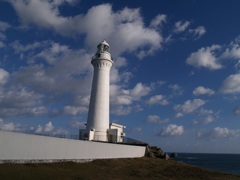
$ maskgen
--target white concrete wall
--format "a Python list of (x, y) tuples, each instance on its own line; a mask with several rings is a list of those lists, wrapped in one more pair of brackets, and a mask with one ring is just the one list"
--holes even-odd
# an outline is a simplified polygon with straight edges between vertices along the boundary
[(140, 157), (144, 156), (145, 152), (145, 147), (141, 146), (124, 145), (85, 141), (66, 139), (50, 137), (33, 135), (19, 133), (9, 132), (0, 131), (0, 162), (3, 163), (8, 161), (11, 162), (47, 162), (62, 161), (66, 160), (75, 161), (98, 159), (121, 158), (133, 158)]

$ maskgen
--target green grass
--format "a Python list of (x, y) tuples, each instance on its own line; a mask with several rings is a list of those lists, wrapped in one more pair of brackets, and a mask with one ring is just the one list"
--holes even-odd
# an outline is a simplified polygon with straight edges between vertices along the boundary
[(0, 164), (0, 180), (17, 179), (32, 179), (36, 180), (41, 179), (56, 179), (54, 180), (63, 179), (65, 180), (72, 179), (76, 180), (81, 179), (99, 179), (97, 180), (106, 179), (205, 179), (240, 179), (240, 176), (228, 174), (211, 170), (201, 168), (170, 160), (169, 161), (158, 159), (143, 157), (145, 158), (127, 159), (96, 160), (91, 162), (85, 163), (78, 163), (68, 162), (60, 163), (38, 164)]

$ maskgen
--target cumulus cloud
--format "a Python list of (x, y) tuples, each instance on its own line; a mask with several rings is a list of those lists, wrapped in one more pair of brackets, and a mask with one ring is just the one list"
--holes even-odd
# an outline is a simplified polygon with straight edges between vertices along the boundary
[(12, 26), (9, 25), (9, 24), (3, 21), (0, 21), (0, 48), (6, 47), (5, 46), (5, 42), (4, 42), (6, 39), (5, 31)]
[(198, 110), (199, 115), (203, 116), (207, 115), (211, 115), (214, 114), (214, 111), (212, 110), (201, 108), (200, 107), (199, 112)]
[[(43, 43), (39, 42), (34, 43), (35, 46), (31, 46), (32, 44), (23, 45), (16, 43), (12, 46), (16, 49), (16, 52), (26, 53), (30, 53), (31, 55), (26, 54), (30, 59), (34, 59), (31, 66), (27, 66), (21, 69), (13, 74), (13, 81), (18, 84), (28, 86), (30, 85), (33, 90), (41, 93), (46, 92), (59, 92), (57, 93), (69, 92), (73, 90), (87, 94), (89, 90), (91, 85), (92, 73), (92, 68), (90, 62), (91, 56), (83, 50), (77, 50), (71, 49), (65, 45), (62, 45), (54, 42), (48, 41), (44, 41)], [(42, 44), (41, 50), (37, 51), (34, 54), (32, 51), (33, 47), (38, 48), (40, 47), (40, 44)], [(41, 63), (37, 64), (36, 60), (44, 61), (50, 66), (43, 66)], [(85, 86), (79, 86), (76, 84), (82, 84)], [(85, 76), (80, 76), (83, 74)]]
[(184, 91), (182, 87), (177, 84), (172, 84), (168, 86), (172, 91), (172, 96), (178, 96), (182, 95)]
[(129, 81), (133, 76), (132, 72), (129, 71), (123, 68), (127, 66), (127, 62), (126, 58), (122, 57), (116, 57), (118, 58), (114, 59), (114, 66), (112, 66), (110, 73), (110, 83), (113, 84), (121, 83), (122, 84), (128, 83)]
[(44, 134), (53, 135), (60, 136), (60, 137), (65, 135), (69, 133), (67, 130), (60, 128), (58, 128), (54, 127), (53, 123), (50, 121), (48, 122), (44, 125), (38, 125), (35, 129), (34, 127), (30, 128), (35, 132), (33, 133), (40, 134)]
[(110, 93), (111, 99), (111, 103), (114, 105), (118, 104), (119, 105), (129, 105), (133, 103), (133, 101), (137, 101), (141, 99), (142, 97), (146, 96), (150, 93), (151, 89), (152, 88), (141, 83), (137, 83), (133, 89), (122, 89), (121, 86), (117, 85), (112, 85), (110, 86), (111, 90)]
[(179, 126), (174, 124), (171, 124), (169, 125), (162, 130), (158, 135), (159, 136), (164, 136), (162, 137), (169, 136), (180, 136), (184, 134), (184, 128), (183, 126)]
[(3, 69), (1, 67), (0, 69), (0, 86), (5, 84), (7, 81), (9, 77), (9, 73)]
[(142, 132), (142, 128), (140, 127), (135, 127), (131, 129), (132, 132), (137, 133), (141, 133)]
[(194, 38), (195, 36), (196, 38), (197, 39), (203, 36), (206, 32), (206, 30), (204, 26), (198, 26), (197, 28), (193, 29), (189, 29), (189, 32), (193, 34)]
[[(50, 27), (54, 28), (61, 27), (61, 26), (65, 21), (65, 19), (58, 14), (60, 13), (58, 9), (58, 8), (61, 3), (54, 3), (57, 1), (37, 1), (29, 0), (31, 1), (17, 0), (10, 0), (11, 3), (15, 9), (21, 20), (24, 24), (30, 23), (35, 24), (39, 26), (46, 27)], [(36, 14), (33, 17), (32, 14)]]
[[(204, 124), (208, 124), (214, 121), (219, 118), (219, 111), (215, 112), (214, 111), (209, 109), (204, 109), (202, 106), (201, 108), (197, 110), (197, 114), (200, 122), (201, 121)], [(196, 118), (195, 121), (196, 122), (197, 122)]]
[(53, 135), (60, 134), (68, 134), (68, 131), (60, 128), (55, 128), (52, 122), (50, 121), (48, 122), (44, 125), (40, 125), (40, 124), (35, 127), (33, 126), (25, 126), (19, 123), (7, 122), (0, 118), (0, 130), (4, 131), (19, 132), (25, 132), (30, 133), (28, 132), (39, 134), (49, 134)]
[(51, 121), (49, 121), (49, 122), (44, 125), (45, 126), (39, 125), (38, 125), (35, 131), (35, 133), (39, 134), (44, 133), (49, 133), (53, 131), (54, 129), (54, 127)]
[(190, 23), (189, 21), (179, 21), (175, 23), (175, 27), (174, 32), (177, 33), (183, 32), (186, 31), (187, 28), (189, 27)]
[(191, 113), (198, 109), (200, 107), (204, 105), (205, 103), (205, 101), (201, 99), (196, 99), (192, 100), (193, 101), (189, 100), (186, 101), (182, 104), (180, 104), (174, 105), (173, 109), (177, 112), (178, 117), (182, 117), (185, 114)]
[(220, 91), (225, 94), (239, 94), (240, 92), (240, 73), (236, 74), (234, 74), (227, 77), (223, 82), (221, 86)]
[(151, 90), (151, 88), (142, 84), (143, 83), (137, 83), (135, 87), (131, 90), (129, 92), (130, 96), (135, 100), (138, 100), (142, 97), (148, 95)]
[(85, 125), (86, 121), (84, 124), (84, 122), (76, 121), (78, 120), (73, 120), (74, 121), (71, 121), (70, 125), (72, 128), (79, 129), (87, 127)]
[(11, 27), (9, 24), (3, 21), (0, 21), (0, 31), (4, 31)]
[(235, 37), (235, 40), (231, 42), (229, 46), (225, 49), (224, 53), (222, 54), (223, 58), (240, 60), (240, 37), (239, 35), (236, 39)]
[(42, 104), (42, 98), (43, 96), (25, 88), (16, 88), (14, 89), (10, 89), (1, 92), (0, 101), (0, 113), (2, 117), (32, 117), (41, 115), (45, 113), (46, 113), (46, 109)]
[(202, 87), (204, 86), (200, 86), (196, 88), (193, 90), (193, 95), (199, 96), (200, 95), (211, 95), (215, 94), (214, 90), (208, 88)]
[(207, 116), (203, 119), (203, 123), (206, 124), (208, 124), (214, 121), (215, 119), (213, 116), (209, 115)]
[(160, 14), (158, 15), (151, 21), (150, 26), (151, 27), (155, 29), (156, 28), (161, 27), (163, 23), (165, 23), (167, 20), (167, 16), (164, 14)]
[(12, 122), (4, 122), (4, 120), (0, 118), (0, 130), (5, 131), (12, 131), (17, 132), (26, 130), (25, 129), (25, 127), (20, 124), (16, 124)]
[(216, 55), (216, 51), (222, 47), (218, 45), (212, 45), (211, 47), (203, 48), (199, 49), (197, 52), (191, 53), (191, 55), (186, 59), (186, 63), (195, 67), (201, 68), (200, 67), (206, 68), (212, 70), (222, 69), (222, 65), (218, 62), (218, 59)]
[(53, 130), (54, 128), (54, 127), (51, 121), (47, 123), (44, 128), (44, 132), (49, 132)]
[(239, 116), (240, 116), (240, 106), (236, 107), (233, 109), (233, 111), (234, 115)]
[(240, 129), (233, 130), (231, 129), (219, 127), (215, 127), (215, 128), (207, 132), (198, 132), (197, 136), (198, 138), (211, 139), (221, 139), (225, 138), (229, 139), (239, 137), (240, 135)]
[(88, 109), (87, 107), (83, 107), (69, 106), (65, 106), (63, 110), (63, 114), (67, 115), (71, 115), (75, 116), (79, 114), (87, 113)]
[(121, 106), (115, 106), (111, 107), (111, 113), (117, 115), (126, 115), (130, 114), (133, 110), (133, 108), (129, 106), (125, 106), (119, 105)]
[[(74, 50), (70, 49), (64, 45), (61, 45), (57, 43), (48, 41), (40, 42), (36, 42), (24, 45), (16, 41), (11, 44), (16, 54), (22, 54), (30, 58), (35, 60), (31, 62), (31, 65), (23, 67), (11, 74), (11, 79), (9, 79), (9, 73), (3, 69), (0, 69), (0, 85), (3, 86), (0, 90), (0, 113), (2, 117), (34, 117), (43, 115), (47, 113), (47, 107), (52, 100), (52, 99), (57, 97), (62, 98), (65, 93), (73, 92), (73, 89), (82, 94), (87, 96), (89, 95), (90, 81), (91, 76), (90, 69), (90, 63), (80, 63), (82, 58), (89, 61), (90, 60), (90, 56), (81, 50)], [(40, 64), (34, 61), (40, 60), (52, 66), (43, 66), (40, 62)], [(73, 77), (81, 75), (81, 72), (85, 74), (82, 79)], [(64, 111), (66, 114), (70, 115), (69, 108)], [(8, 87), (3, 87), (8, 81)], [(84, 85), (83, 87), (79, 87), (78, 83)], [(48, 96), (45, 96), (47, 92)]]
[[(54, 3), (55, 1), (36, 1), (32, 0), (28, 1), (20, 0), (10, 0), (11, 3), (19, 16), (22, 23), (26, 26), (30, 24), (33, 24), (44, 28), (51, 29), (60, 34), (66, 36), (74, 36), (84, 34), (86, 35), (86, 42), (90, 47), (95, 48), (96, 44), (105, 39), (109, 40), (110, 43), (113, 50), (112, 53), (115, 57), (125, 51), (136, 52), (136, 55), (140, 58), (151, 54), (162, 46), (163, 38), (156, 28), (163, 22), (165, 18), (163, 15), (158, 16), (153, 20), (150, 28), (145, 27), (143, 20), (140, 13), (140, 9), (131, 9), (126, 7), (122, 10), (113, 13), (112, 6), (109, 4), (105, 4), (94, 6), (88, 10), (87, 14), (79, 14), (73, 17), (65, 17), (61, 15), (59, 8), (65, 1), (57, 1), (58, 3)], [(119, 42), (121, 42), (121, 46), (119, 46)], [(105, 29), (101, 31), (98, 29)], [(36, 14), (33, 17), (32, 14)]]
[(158, 104), (165, 105), (169, 104), (168, 100), (166, 100), (166, 98), (162, 95), (156, 95), (151, 97), (150, 97), (148, 101), (147, 100), (147, 104), (152, 105)]
[(152, 91), (152, 87), (150, 86), (145, 85), (141, 83), (137, 83), (132, 89), (126, 89), (122, 88), (122, 86), (114, 84), (111, 84), (110, 87), (110, 99), (111, 109), (111, 113), (119, 115), (126, 115), (130, 113), (134, 110), (135, 112), (140, 111), (143, 109), (140, 107), (129, 107), (129, 105), (134, 106), (133, 103), (141, 101), (143, 97), (147, 96)]
[(169, 119), (161, 119), (159, 116), (155, 115), (149, 115), (148, 117), (147, 115), (146, 122), (154, 123), (158, 123), (161, 124), (165, 123), (169, 121)]

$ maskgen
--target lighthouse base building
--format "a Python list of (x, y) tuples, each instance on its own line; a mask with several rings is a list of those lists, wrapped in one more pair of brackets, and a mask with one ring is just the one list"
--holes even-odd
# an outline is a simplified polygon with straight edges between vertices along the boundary
[(98, 141), (114, 143), (120, 143), (124, 142), (124, 138), (126, 134), (124, 132), (124, 128), (126, 128), (127, 127), (119, 124), (114, 123), (110, 123), (109, 126), (109, 128), (104, 132), (100, 133), (95, 131), (95, 129), (88, 130), (86, 129), (80, 129), (79, 135), (79, 139), (82, 140), (94, 141)]

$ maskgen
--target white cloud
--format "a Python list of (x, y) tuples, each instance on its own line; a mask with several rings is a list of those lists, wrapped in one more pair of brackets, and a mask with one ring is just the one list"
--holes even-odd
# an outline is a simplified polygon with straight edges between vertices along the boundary
[(192, 100), (188, 100), (184, 102), (184, 104), (180, 105), (182, 104), (174, 105), (173, 109), (178, 113), (182, 113), (180, 114), (182, 115), (194, 112), (196, 110), (200, 107), (204, 105), (205, 103), (205, 101), (200, 99), (193, 99), (195, 100), (190, 101)]
[[(32, 0), (28, 1), (20, 0), (10, 0), (11, 3), (17, 12), (17, 13), (20, 17), (21, 20), (24, 24), (31, 23), (44, 27), (49, 27), (54, 28), (61, 27), (63, 23), (65, 23), (66, 20), (62, 17), (59, 16), (59, 12), (58, 7), (61, 4), (57, 3), (57, 4), (52, 1), (53, 2), (45, 1), (36, 1)], [(33, 17), (32, 13), (33, 14), (35, 15)]]
[[(32, 52), (28, 56), (30, 60), (35, 59), (30, 63), (33, 65), (22, 68), (18, 71), (13, 74), (13, 81), (18, 84), (29, 86), (30, 85), (33, 90), (41, 93), (46, 92), (50, 92), (59, 93), (76, 91), (86, 95), (88, 94), (91, 85), (92, 73), (92, 68), (90, 62), (91, 56), (83, 50), (76, 50), (68, 48), (66, 45), (62, 45), (57, 43), (48, 41), (42, 42), (36, 42), (33, 44), (28, 44), (24, 46), (19, 43), (15, 43), (13, 46), (17, 52), (26, 53)], [(52, 66), (44, 66), (40, 64), (34, 64), (36, 60), (42, 60)], [(34, 53), (31, 51), (36, 48), (40, 48), (42, 49)], [(83, 86), (79, 86), (80, 83)], [(42, 47), (39, 45), (42, 44)]]
[(38, 125), (35, 131), (36, 134), (39, 134), (43, 132), (43, 127), (40, 125)]
[(159, 123), (160, 124), (165, 123), (169, 121), (169, 119), (161, 119), (159, 116), (155, 115), (149, 115), (148, 117), (147, 115), (146, 122), (155, 123)]
[(158, 104), (165, 105), (169, 104), (169, 103), (165, 98), (163, 95), (157, 95), (150, 97), (150, 98), (147, 102), (147, 104), (152, 105)]
[(2, 48), (6, 46), (7, 45), (3, 42), (6, 40), (6, 36), (4, 30), (5, 32), (8, 28), (12, 27), (7, 23), (2, 21), (0, 21), (0, 48)]
[(234, 115), (239, 116), (240, 116), (240, 106), (236, 107), (235, 107), (233, 111), (234, 113)]
[(0, 31), (4, 31), (11, 27), (9, 24), (3, 21), (0, 21)]
[(76, 120), (72, 120), (74, 121), (71, 121), (70, 125), (72, 128), (79, 129), (87, 127), (85, 125), (86, 122), (81, 122)]
[(204, 26), (199, 26), (195, 29), (189, 29), (189, 32), (193, 34), (195, 38), (196, 36), (197, 40), (199, 38), (205, 34), (206, 32), (206, 30)]
[(0, 85), (4, 85), (8, 80), (9, 76), (9, 73), (3, 69), (1, 67), (0, 69)]
[(236, 74), (234, 74), (227, 77), (223, 82), (220, 89), (222, 93), (227, 94), (239, 94), (240, 92), (240, 73)]
[(142, 83), (138, 83), (132, 88), (134, 89), (123, 89), (120, 85), (116, 85), (114, 84), (110, 85), (110, 97), (111, 113), (118, 115), (126, 115), (132, 112), (133, 109), (135, 112), (143, 110), (142, 109), (141, 107), (137, 107), (133, 108), (128, 106), (131, 105), (133, 106), (133, 103), (136, 102), (141, 101), (142, 98), (146, 96), (151, 92), (152, 88), (151, 86), (143, 85)]
[(182, 95), (184, 91), (182, 87), (177, 84), (172, 84), (168, 86), (172, 91), (173, 95), (172, 93), (172, 96), (177, 96)]
[(200, 116), (203, 116), (210, 115), (214, 114), (214, 111), (213, 110), (203, 109), (205, 108), (200, 108), (198, 112)]
[(164, 14), (160, 14), (158, 15), (151, 21), (150, 26), (151, 27), (155, 29), (156, 28), (161, 27), (164, 22), (165, 24), (167, 20), (167, 16)]
[(175, 23), (175, 27), (174, 32), (178, 33), (186, 31), (187, 28), (189, 27), (190, 23), (189, 21), (179, 21)]
[(23, 132), (28, 132), (40, 134), (44, 133), (53, 134), (65, 134), (69, 133), (65, 130), (60, 128), (56, 129), (53, 125), (51, 121), (50, 121), (44, 125), (38, 125), (35, 129), (35, 127), (24, 126), (18, 123), (18, 124), (11, 122), (4, 122), (3, 119), (0, 118), (0, 130), (6, 131)]
[(213, 139), (217, 139), (228, 138), (228, 139), (235, 138), (240, 136), (240, 129), (233, 130), (226, 128), (216, 127), (210, 131), (206, 132), (199, 132), (197, 136), (199, 138)]
[(18, 87), (19, 88), (14, 88), (3, 91), (1, 91), (0, 102), (0, 113), (2, 117), (27, 117), (38, 116), (43, 114), (46, 113), (46, 109), (42, 104), (42, 100), (43, 96), (34, 92), (34, 91), (27, 90), (26, 88), (22, 88)]
[[(87, 14), (79, 14), (73, 17), (66, 17), (62, 16), (59, 10), (59, 6), (63, 4), (64, 1), (59, 1), (59, 3), (54, 3), (54, 1), (37, 1), (31, 0), (27, 1), (21, 0), (11, 0), (11, 5), (12, 4), (24, 25), (32, 24), (49, 29), (52, 29), (56, 32), (62, 35), (71, 36), (86, 34), (86, 42), (90, 47), (95, 48), (96, 44), (105, 39), (107, 39), (111, 45), (113, 55), (117, 56), (125, 51), (136, 52), (137, 57), (141, 58), (153, 53), (162, 46), (163, 39), (158, 30), (153, 28), (165, 20), (164, 19), (163, 15), (156, 17), (153, 21), (153, 26), (150, 28), (144, 26), (144, 23), (140, 13), (140, 9), (135, 9), (125, 8), (114, 13), (110, 4), (105, 4), (94, 6), (88, 10)], [(121, 46), (119, 46), (119, 42), (121, 42)]]
[(128, 90), (124, 90), (118, 85), (112, 85), (114, 84), (110, 85), (110, 99), (111, 105), (128, 105), (132, 104), (133, 99), (129, 96), (129, 92)]
[(44, 132), (51, 132), (54, 128), (54, 127), (51, 121), (50, 121), (45, 125), (44, 130)]
[(208, 124), (214, 121), (215, 119), (213, 116), (209, 115), (207, 116), (203, 119), (204, 124)]
[(12, 122), (7, 123), (5, 122), (4, 121), (4, 120), (0, 118), (0, 130), (7, 131), (13, 131), (20, 132), (18, 131), (23, 131), (26, 129), (20, 124), (16, 124)]
[(229, 46), (227, 47), (222, 55), (223, 59), (224, 58), (230, 59), (229, 58), (233, 59), (240, 60), (240, 37), (239, 35), (236, 39), (235, 37), (235, 40), (231, 42)]
[(135, 128), (131, 129), (132, 132), (137, 133), (141, 133), (142, 132), (142, 128), (140, 127), (133, 127)]
[(111, 109), (111, 113), (117, 115), (127, 115), (131, 113), (132, 111), (132, 107), (128, 106), (113, 106)]
[(132, 77), (133, 76), (131, 72), (124, 70), (123, 67), (127, 66), (127, 60), (123, 57), (119, 57), (115, 59), (114, 60), (114, 66), (112, 66), (110, 73), (110, 83), (113, 84), (120, 83), (121, 81), (122, 85), (124, 83), (130, 82), (129, 81)]
[(112, 85), (110, 86), (111, 90), (110, 89), (111, 102), (114, 106), (114, 104), (123, 105), (129, 105), (133, 103), (133, 101), (137, 101), (141, 99), (142, 97), (146, 96), (150, 93), (151, 89), (151, 87), (146, 86), (141, 83), (137, 83), (133, 89), (121, 89), (121, 86), (117, 85)]
[(186, 63), (195, 67), (199, 67), (198, 68), (202, 67), (207, 68), (211, 70), (215, 70), (223, 68), (222, 67), (222, 66), (218, 61), (218, 59), (215, 54), (217, 54), (214, 52), (222, 47), (218, 45), (212, 45), (211, 47), (203, 48), (199, 49), (197, 52), (191, 53), (191, 55), (187, 58)]
[(176, 112), (175, 118), (180, 118), (184, 116), (184, 114), (179, 112), (177, 114)]
[(215, 112), (212, 110), (201, 108), (200, 108), (197, 113), (198, 113), (199, 116), (201, 121), (205, 124), (208, 124), (214, 121), (218, 118), (219, 112)]
[(206, 88), (202, 86), (200, 86), (196, 88), (193, 90), (193, 95), (199, 96), (200, 95), (212, 95), (216, 93), (211, 89), (207, 88)]
[(184, 127), (182, 126), (178, 126), (174, 124), (171, 124), (169, 125), (161, 131), (158, 135), (161, 136), (179, 136), (183, 135), (184, 131)]
[(0, 48), (1, 48), (5, 47), (5, 43), (0, 41)]
[(40, 125), (39, 124), (35, 130), (35, 133), (39, 134), (44, 133), (51, 133), (54, 129), (54, 127), (51, 121), (49, 121), (49, 122), (45, 124), (45, 126)]
[(15, 42), (11, 43), (11, 47), (15, 50), (16, 53), (21, 53), (37, 49), (37, 48), (41, 48), (46, 46), (49, 42), (48, 41), (38, 42), (34, 42), (30, 44), (24, 45), (23, 45), (18, 41), (13, 41)]
[(68, 106), (65, 106), (63, 110), (63, 114), (77, 116), (75, 115), (86, 113), (88, 110), (88, 108), (84, 107)]

